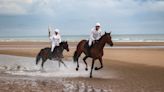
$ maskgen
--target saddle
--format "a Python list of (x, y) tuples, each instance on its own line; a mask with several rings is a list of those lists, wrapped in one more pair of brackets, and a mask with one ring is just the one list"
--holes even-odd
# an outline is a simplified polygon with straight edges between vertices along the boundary
[(64, 57), (60, 49), (60, 46), (56, 46), (54, 49), (54, 50), (51, 54), (51, 58), (55, 60), (58, 59), (64, 58)]
[(89, 46), (89, 41), (88, 39), (84, 46), (85, 50), (86, 48), (87, 53), (86, 53), (89, 57), (90, 55), (90, 50), (94, 45), (98, 43), (98, 40), (95, 40), (94, 44), (93, 41), (91, 46)]

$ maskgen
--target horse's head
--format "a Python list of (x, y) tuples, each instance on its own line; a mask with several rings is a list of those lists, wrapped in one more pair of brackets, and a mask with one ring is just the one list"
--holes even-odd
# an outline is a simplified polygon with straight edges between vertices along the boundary
[(112, 38), (111, 35), (111, 31), (110, 33), (106, 33), (106, 31), (104, 35), (106, 38), (107, 44), (110, 44), (108, 45), (113, 46)]
[(69, 47), (67, 41), (64, 41), (60, 43), (60, 46), (64, 47), (62, 48), (68, 51), (67, 52), (69, 51)]

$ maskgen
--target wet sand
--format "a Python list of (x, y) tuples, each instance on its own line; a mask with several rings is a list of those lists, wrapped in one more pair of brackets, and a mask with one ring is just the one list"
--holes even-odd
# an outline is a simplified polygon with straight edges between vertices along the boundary
[[(122, 62), (133, 63), (149, 65), (155, 66), (159, 66), (164, 67), (164, 42), (115, 42), (114, 45), (114, 47), (110, 47), (108, 45), (105, 47), (108, 47), (104, 49), (104, 54), (103, 59), (105, 59), (110, 62), (110, 60), (114, 60)], [(48, 42), (0, 42), (0, 54), (14, 55), (18, 56), (35, 57), (40, 50), (41, 49), (45, 47), (49, 47), (50, 46)], [(68, 52), (64, 51), (64, 54), (65, 58), (72, 58), (72, 57), (77, 45), (77, 43), (73, 42), (69, 42), (70, 52)], [(152, 49), (152, 46), (156, 46), (158, 47), (153, 47)], [(82, 54), (81, 59), (83, 56)], [(159, 48), (160, 47), (162, 48)]]
[[(104, 68), (98, 71), (93, 71), (93, 78), (91, 79), (90, 80), (89, 75), (85, 77), (81, 76), (77, 77), (44, 77), (21, 75), (17, 75), (7, 74), (2, 71), (1, 70), (0, 77), (0, 89), (2, 92), (11, 91), (17, 91), (15, 92), (23, 91), (27, 92), (31, 91), (38, 92), (95, 92), (150, 92), (164, 92), (164, 56), (163, 58), (164, 52), (164, 48), (139, 48), (141, 47), (129, 48), (119, 47), (117, 48), (106, 48), (105, 47), (103, 60)], [(12, 42), (14, 43), (8, 42), (2, 42), (4, 43), (0, 43), (0, 53), (3, 54), (21, 56), (31, 57), (33, 58), (35, 62), (35, 58), (34, 58), (40, 49), (48, 46), (47, 43), (38, 43), (40, 44), (30, 42), (20, 43)], [(154, 43), (156, 42), (150, 43), (151, 42), (147, 43), (141, 43), (143, 45), (138, 45), (139, 43), (116, 43), (115, 47), (120, 46), (164, 46), (163, 43)], [(64, 61), (72, 61), (72, 55), (75, 49), (76, 48), (71, 48), (69, 53), (68, 51), (68, 54), (65, 50), (64, 54), (65, 58)], [(78, 43), (71, 43), (70, 47), (76, 47), (74, 46)], [(99, 66), (99, 62), (96, 62), (95, 66)], [(80, 70), (84, 70), (85, 68), (80, 66)], [(90, 64), (91, 58), (86, 61)], [(72, 63), (74, 62), (70, 62), (68, 63)], [(81, 58), (80, 61), (82, 61)]]

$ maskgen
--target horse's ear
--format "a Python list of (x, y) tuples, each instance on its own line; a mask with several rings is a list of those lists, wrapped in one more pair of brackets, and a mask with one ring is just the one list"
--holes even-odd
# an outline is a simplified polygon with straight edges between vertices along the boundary
[(105, 34), (107, 34), (106, 31)]

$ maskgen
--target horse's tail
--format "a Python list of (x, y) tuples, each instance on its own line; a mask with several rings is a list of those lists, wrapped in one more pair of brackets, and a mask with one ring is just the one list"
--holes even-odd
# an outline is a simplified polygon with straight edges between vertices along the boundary
[(74, 53), (73, 59), (75, 63), (76, 61), (77, 63), (79, 56), (77, 52), (77, 49)]
[(42, 57), (41, 56), (41, 54), (42, 50), (41, 50), (36, 57), (36, 66)]
[(73, 59), (75, 63), (76, 61), (77, 63), (78, 59), (82, 53), (83, 51), (84, 53), (84, 46), (86, 42), (86, 40), (83, 40), (79, 42), (77, 46), (76, 51), (74, 53)]

